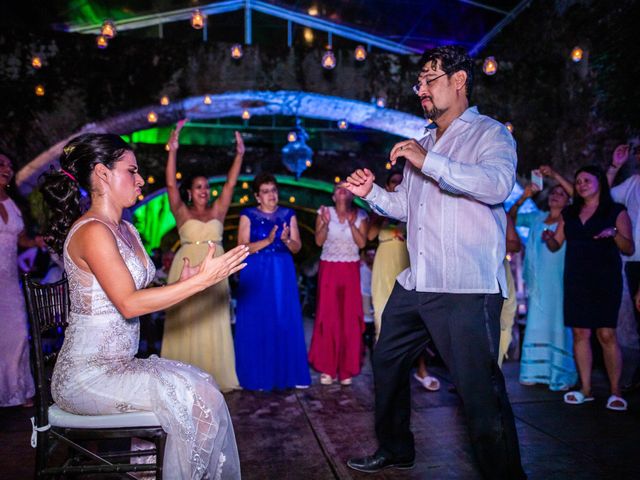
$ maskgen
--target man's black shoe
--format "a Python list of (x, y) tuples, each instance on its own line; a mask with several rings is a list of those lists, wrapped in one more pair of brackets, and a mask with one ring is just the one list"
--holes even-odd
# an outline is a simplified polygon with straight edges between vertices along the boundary
[(385, 457), (383, 454), (377, 453), (373, 455), (361, 458), (352, 458), (347, 461), (347, 465), (351, 468), (355, 470), (367, 473), (375, 473), (385, 469), (393, 468), (405, 470), (412, 469), (415, 465), (413, 460), (409, 461), (399, 461)]

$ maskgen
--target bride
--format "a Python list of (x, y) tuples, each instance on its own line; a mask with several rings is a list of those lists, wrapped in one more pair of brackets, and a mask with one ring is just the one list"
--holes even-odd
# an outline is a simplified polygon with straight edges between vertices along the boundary
[[(61, 170), (47, 174), (42, 187), (42, 193), (51, 210), (51, 221), (48, 243), (53, 250), (64, 255), (65, 270), (69, 280), (71, 313), (63, 344), (52, 376), (52, 396), (60, 408), (75, 414), (111, 414), (140, 410), (154, 412), (168, 435), (164, 465), (166, 477), (180, 479), (221, 478), (240, 478), (240, 468), (231, 419), (224, 399), (211, 376), (192, 366), (162, 358), (136, 359), (139, 334), (138, 316), (167, 308), (225, 279), (245, 266), (247, 248), (242, 245), (214, 259), (215, 246), (210, 244), (208, 253), (199, 266), (192, 266), (185, 260), (180, 281), (165, 287), (144, 289), (154, 276), (154, 268), (133, 225), (122, 220), (122, 211), (134, 204), (144, 182), (138, 171), (136, 159), (130, 147), (116, 134), (83, 134), (71, 140), (64, 148), (60, 160)], [(90, 195), (91, 205), (86, 214), (81, 212), (81, 194), (84, 190)]]

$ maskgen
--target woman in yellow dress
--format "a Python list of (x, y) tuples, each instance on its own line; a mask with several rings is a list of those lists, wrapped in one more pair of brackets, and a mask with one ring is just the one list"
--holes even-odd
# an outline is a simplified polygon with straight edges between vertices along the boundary
[[(196, 366), (212, 375), (223, 392), (240, 388), (236, 373), (234, 345), (231, 332), (229, 290), (227, 279), (185, 300), (166, 312), (161, 356)], [(178, 281), (184, 263), (198, 265), (207, 254), (207, 241), (216, 242), (215, 256), (223, 255), (222, 240), (224, 220), (232, 199), (233, 191), (239, 175), (245, 149), (241, 135), (235, 131), (236, 145), (236, 154), (221, 193), (214, 203), (210, 204), (211, 194), (207, 177), (195, 176), (185, 184), (188, 199), (186, 203), (182, 200), (176, 181), (176, 168), (181, 122), (171, 135), (166, 173), (166, 182), (170, 208), (175, 218), (181, 244), (169, 271), (168, 284)]]
[[(406, 245), (406, 224), (399, 222), (392, 222), (387, 218), (375, 215), (370, 222), (371, 226), (368, 233), (368, 240), (372, 242), (377, 236), (379, 243), (374, 260), (372, 271), (372, 283), (371, 288), (375, 327), (377, 340), (380, 333), (382, 314), (398, 275), (409, 266), (409, 256)], [(424, 355), (418, 359), (417, 370), (414, 376), (427, 391), (438, 391), (441, 384), (437, 378), (429, 375), (426, 366)], [(388, 176), (385, 187), (389, 191), (395, 191), (396, 187), (403, 181), (403, 174), (395, 171)]]

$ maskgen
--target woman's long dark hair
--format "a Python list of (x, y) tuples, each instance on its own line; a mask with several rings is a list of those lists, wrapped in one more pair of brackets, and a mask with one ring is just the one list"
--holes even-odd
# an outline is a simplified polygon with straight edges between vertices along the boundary
[[(576, 180), (580, 173), (584, 172), (592, 175), (597, 178), (599, 185), (599, 202), (597, 210), (594, 214), (607, 214), (613, 206), (614, 202), (611, 195), (610, 189), (605, 172), (602, 168), (596, 165), (588, 165), (582, 167), (576, 171), (575, 176)], [(579, 216), (581, 210), (584, 205), (584, 199), (578, 193), (576, 188), (574, 188), (573, 203), (567, 207), (569, 213), (575, 216)]]
[(66, 236), (74, 222), (82, 215), (81, 200), (81, 191), (92, 192), (91, 175), (97, 164), (102, 164), (111, 170), (126, 151), (133, 149), (117, 135), (111, 134), (102, 134), (88, 133), (77, 136), (67, 143), (60, 158), (60, 170), (54, 170), (44, 175), (44, 180), (40, 188), (44, 199), (50, 210), (48, 230), (45, 237), (48, 244), (56, 253), (61, 254)]

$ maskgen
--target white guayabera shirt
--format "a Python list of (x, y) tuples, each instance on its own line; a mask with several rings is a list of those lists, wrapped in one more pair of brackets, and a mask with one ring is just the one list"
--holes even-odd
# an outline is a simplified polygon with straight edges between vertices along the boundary
[(489, 117), (479, 114), (476, 107), (471, 107), (454, 120), (437, 142), (435, 128), (428, 128), (426, 136), (418, 141), (428, 152), (421, 172), (407, 160), (404, 171), (404, 179), (394, 192), (388, 192), (376, 185), (365, 199), (376, 211), (407, 223), (407, 243), (410, 259), (410, 266), (396, 278), (403, 288), (423, 292), (452, 293), (501, 293), (506, 298), (508, 291), (503, 263), (506, 245), (506, 215), (502, 204), (513, 189), (517, 159), (515, 141), (505, 126)]

